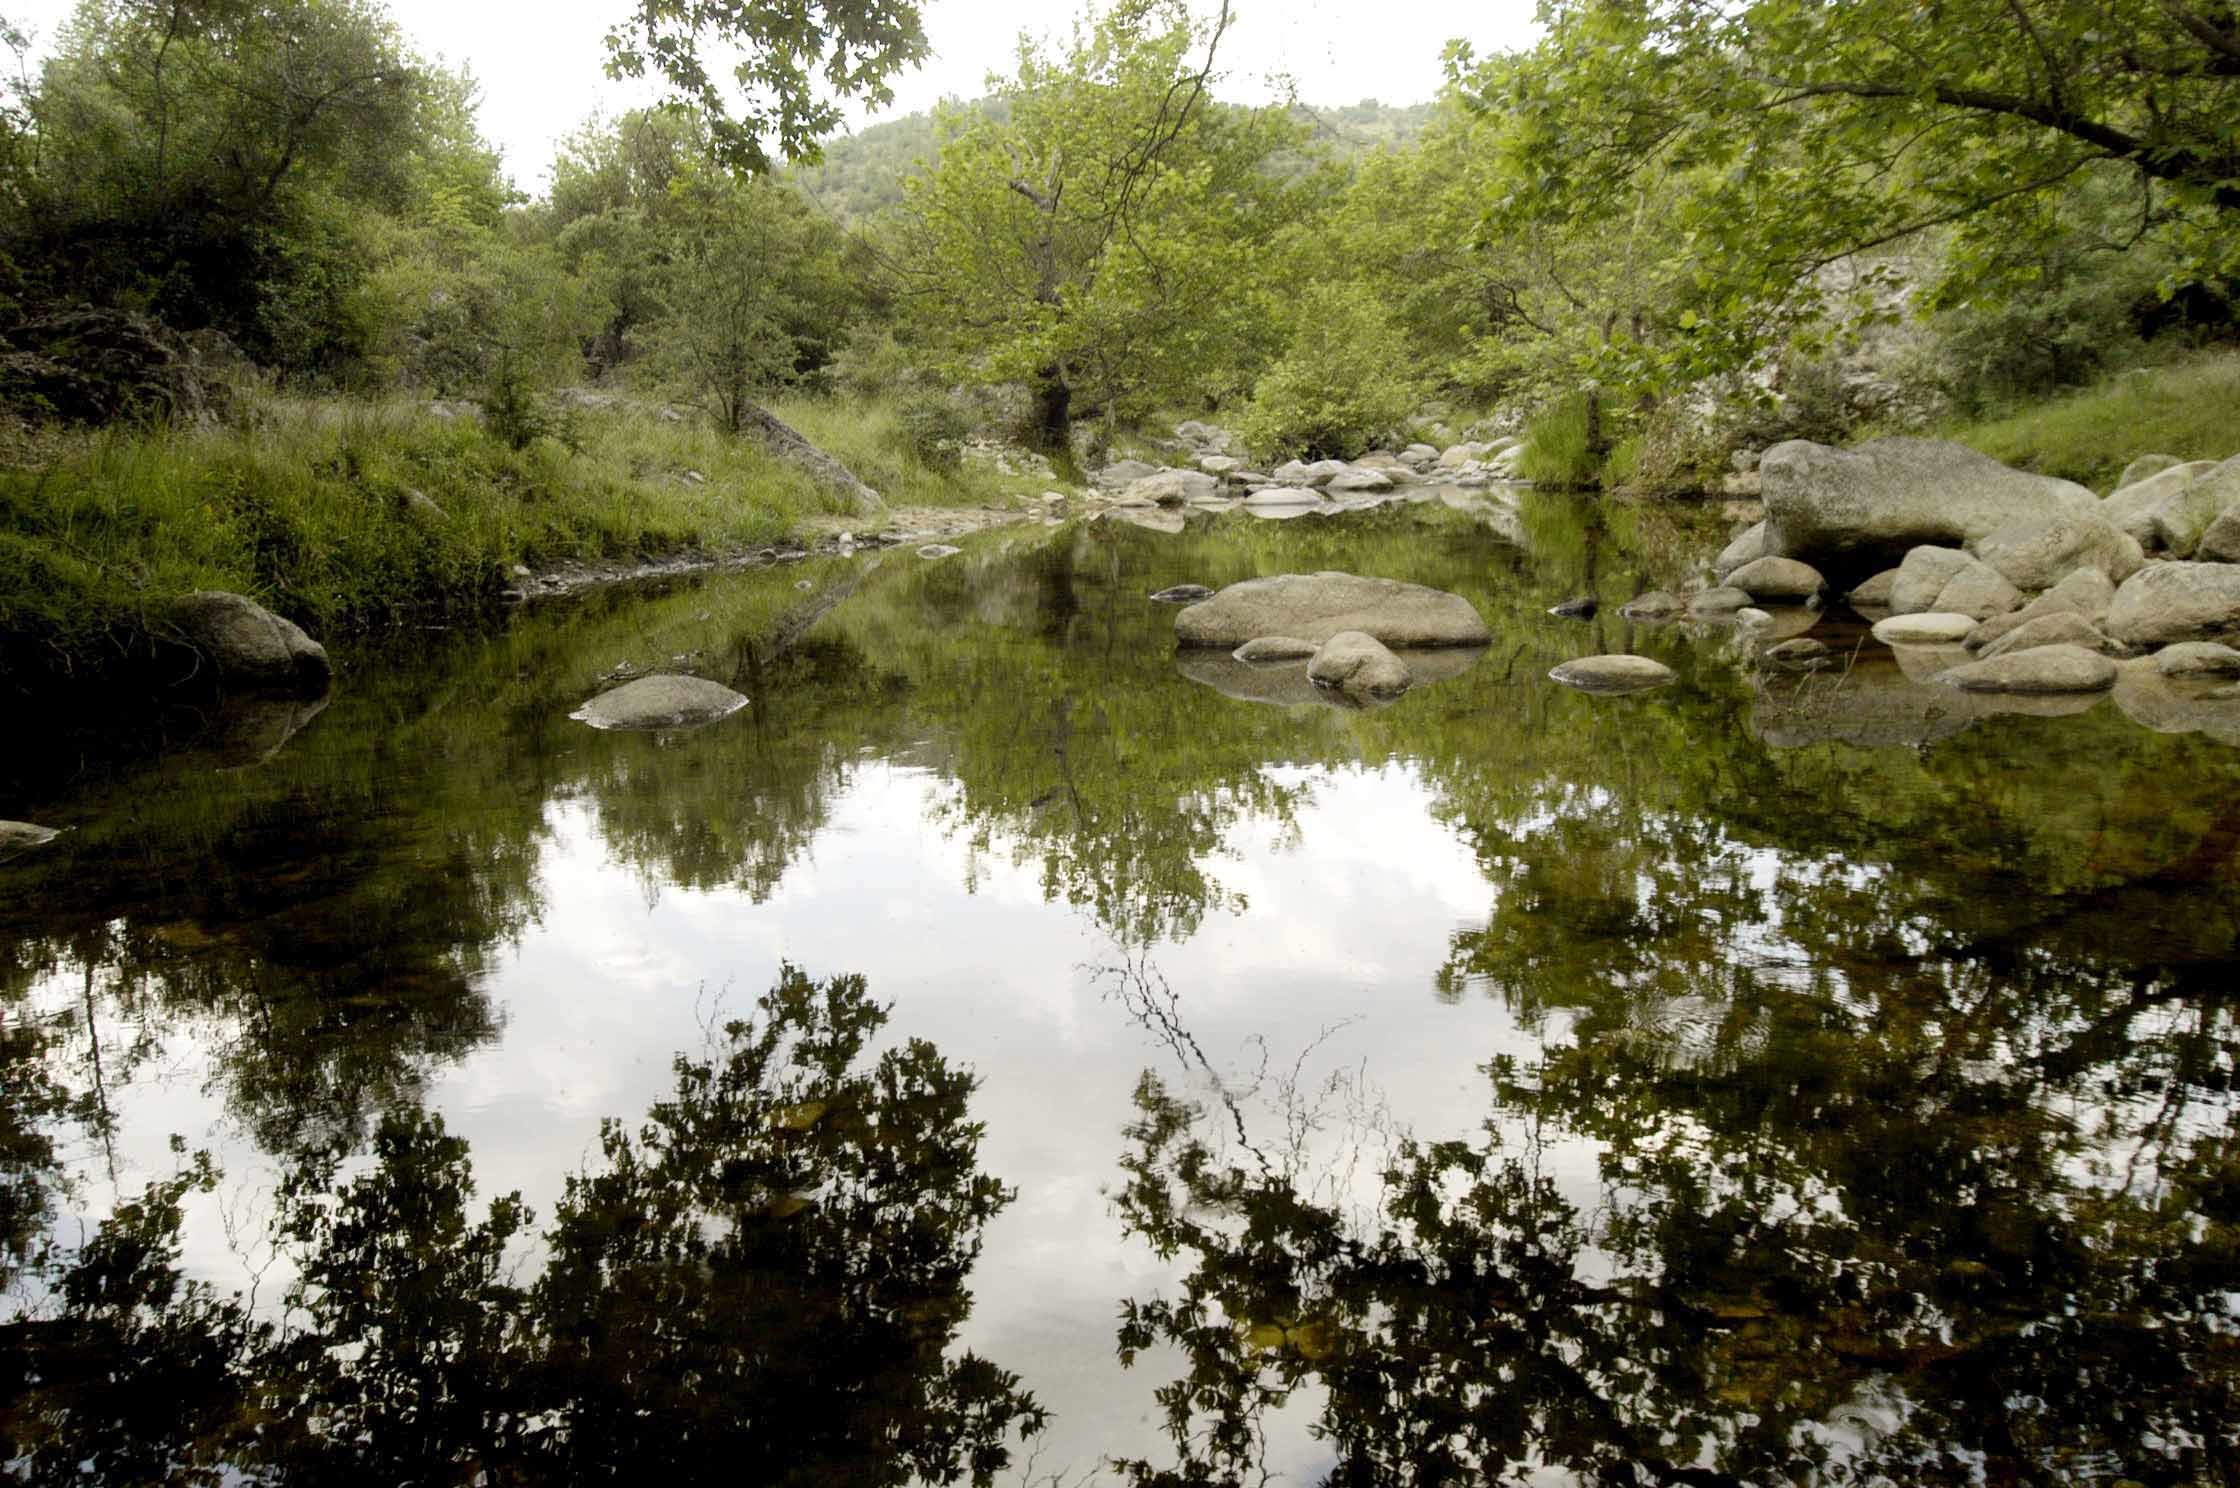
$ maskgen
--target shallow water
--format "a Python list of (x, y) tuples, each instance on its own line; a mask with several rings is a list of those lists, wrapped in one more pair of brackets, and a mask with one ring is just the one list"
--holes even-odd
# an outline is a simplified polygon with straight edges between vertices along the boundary
[[(325, 709), (174, 713), (103, 741), (25, 736), (10, 752), (0, 812), (72, 830), (0, 871), (0, 1239), (11, 1282), (0, 1340), (0, 1456), (13, 1476), (129, 1483), (188, 1472), (307, 1481), (1194, 1482), (2229, 1482), (2236, 1474), (2240, 1165), (2233, 1087), (2240, 888), (2240, 752), (2225, 713), (2190, 696), (2111, 697), (2069, 717), (2005, 713), (1910, 681), (1929, 662), (1859, 650), (1858, 626), (1819, 620), (1842, 665), (1809, 675), (1761, 672), (1733, 632), (1626, 626), (1614, 605), (1718, 540), (1531, 497), (1517, 513), (1405, 507), (1279, 523), (1198, 516), (1178, 535), (1107, 523), (998, 531), (937, 562), (897, 551), (559, 602), (486, 637), (424, 632), (357, 656)], [(1467, 594), (1496, 633), (1389, 708), (1329, 707), (1295, 677), (1175, 656), (1165, 585), (1329, 568), (1402, 577)], [(733, 683), (752, 705), (705, 731), (599, 734), (566, 717), (609, 678), (677, 665)], [(1669, 661), (1675, 687), (1600, 699), (1546, 681), (1558, 661), (1626, 648)], [(1563, 621), (1545, 607), (1593, 591), (1604, 617)]]

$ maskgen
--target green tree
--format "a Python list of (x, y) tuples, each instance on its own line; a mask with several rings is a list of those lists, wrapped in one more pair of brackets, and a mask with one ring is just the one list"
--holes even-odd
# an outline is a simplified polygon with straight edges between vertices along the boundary
[(951, 112), (935, 166), (910, 182), (894, 251), (904, 309), (956, 376), (1032, 385), (1037, 440), (1053, 450), (1066, 444), (1077, 396), (1108, 407), (1158, 396), (1201, 398), (1241, 390), (1268, 350), (1267, 254), (1283, 228), (1291, 193), (1266, 167), (1302, 134), (1282, 109), (1249, 112), (1215, 108), (1209, 90), (1228, 11), (1204, 25), (1174, 0), (1125, 0), (1081, 31), (1059, 55), (1023, 42), (1017, 72), (996, 90), (1001, 110)]
[[(819, 83), (833, 95), (858, 96), (875, 105), (891, 101), (890, 78), (929, 55), (916, 0), (634, 0), (630, 14), (607, 34), (608, 71), (616, 77), (638, 78), (652, 70), (705, 118), (715, 155), (726, 165), (753, 175), (767, 171), (773, 163), (770, 144), (786, 159), (812, 158), (818, 141), (838, 127), (843, 118), (833, 98), (819, 95)], [(742, 50), (731, 76), (742, 98), (729, 97), (700, 56), (703, 44)]]
[(2128, 187), (2136, 238), (2160, 238), (2179, 252), (2183, 273), (2218, 277), (2240, 269), (2240, 143), (2240, 21), (2228, 4), (2176, 0), (1950, 0), (1927, 9), (1906, 0), (1831, 5), (1775, 0), (1721, 6), (1688, 0), (1556, 0), (1545, 8), (1548, 36), (1524, 59), (1456, 64), (1478, 105), (1497, 117), (1516, 188), (1493, 205), (1492, 224), (1506, 231), (1615, 221), (1643, 181), (1663, 175), (1675, 185), (1656, 205), (1677, 232), (1700, 295), (1688, 319), (1705, 362), (1733, 364), (1762, 346), (1767, 311), (1812, 315), (1826, 289), (1814, 276), (1830, 264), (1944, 224), (1955, 228), (1942, 270), (1948, 285), (1994, 285), (1998, 246), (2042, 232), (2075, 182), (2104, 176)]

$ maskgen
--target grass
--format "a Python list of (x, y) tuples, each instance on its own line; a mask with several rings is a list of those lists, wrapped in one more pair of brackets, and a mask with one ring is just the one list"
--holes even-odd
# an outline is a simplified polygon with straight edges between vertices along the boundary
[(2105, 493), (2126, 464), (2139, 455), (2161, 452), (2184, 460), (2223, 459), (2240, 452), (2240, 354), (2228, 352), (2164, 366), (2124, 372), (2080, 392), (2047, 400), (1980, 422), (1943, 429), (1938, 432), (2009, 464), (2076, 481)]
[[(46, 675), (98, 672), (147, 652), (152, 621), (168, 598), (202, 587), (243, 592), (327, 639), (411, 612), (495, 607), (515, 565), (542, 568), (567, 560), (648, 558), (691, 551), (730, 552), (782, 539), (815, 515), (845, 511), (799, 470), (702, 426), (616, 411), (577, 414), (571, 446), (549, 438), (515, 452), (470, 418), (436, 419), (422, 404), (267, 400), (239, 425), (209, 429), (122, 429), (13, 438), (0, 468), (0, 674), (26, 686)], [(955, 473), (928, 469), (901, 443), (894, 409), (881, 404), (791, 403), (780, 413), (898, 504), (1001, 503), (1032, 483), (969, 461)]]
[(1555, 489), (1586, 489), (1602, 483), (1603, 464), (1589, 448), (1588, 410), (1586, 396), (1576, 393), (1548, 406), (1528, 420), (1523, 433), (1523, 447), (1517, 459), (1517, 474), (1537, 484)]

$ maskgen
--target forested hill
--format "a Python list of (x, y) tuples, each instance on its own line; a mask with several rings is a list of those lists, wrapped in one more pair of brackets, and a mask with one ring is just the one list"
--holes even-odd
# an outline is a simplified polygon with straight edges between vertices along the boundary
[[(792, 172), (813, 198), (845, 224), (863, 220), (901, 202), (902, 182), (917, 161), (931, 161), (937, 147), (934, 116), (921, 112), (874, 125), (854, 135), (828, 141), (822, 164)], [(1342, 160), (1382, 148), (1398, 148), (1419, 136), (1433, 114), (1433, 103), (1394, 106), (1367, 99), (1342, 107), (1295, 105), (1294, 115), (1312, 128), (1314, 141)], [(984, 99), (968, 106), (1003, 116), (1009, 108), (1001, 99)]]

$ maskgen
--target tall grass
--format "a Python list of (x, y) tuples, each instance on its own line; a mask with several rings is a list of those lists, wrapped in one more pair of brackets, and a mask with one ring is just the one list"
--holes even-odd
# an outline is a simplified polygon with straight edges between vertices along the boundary
[(2073, 480), (2105, 493), (2131, 458), (2157, 452), (2185, 460), (2224, 459), (2240, 452), (2240, 354), (2227, 352), (2170, 365), (2124, 372), (2080, 392), (2031, 404), (1984, 421), (1952, 426), (1940, 432), (2009, 464)]
[[(408, 611), (495, 604), (513, 566), (743, 549), (784, 537), (813, 516), (843, 509), (798, 469), (703, 426), (617, 411), (576, 414), (569, 443), (543, 438), (516, 452), (470, 417), (438, 419), (424, 405), (273, 401), (238, 428), (126, 430), (38, 442), (31, 459), (0, 471), (0, 667), (20, 672), (98, 669), (146, 638), (150, 618), (169, 597), (202, 587), (244, 592), (324, 636)], [(888, 406), (790, 405), (784, 415), (899, 504), (1001, 499), (1003, 483), (986, 471), (930, 472), (909, 454)]]

